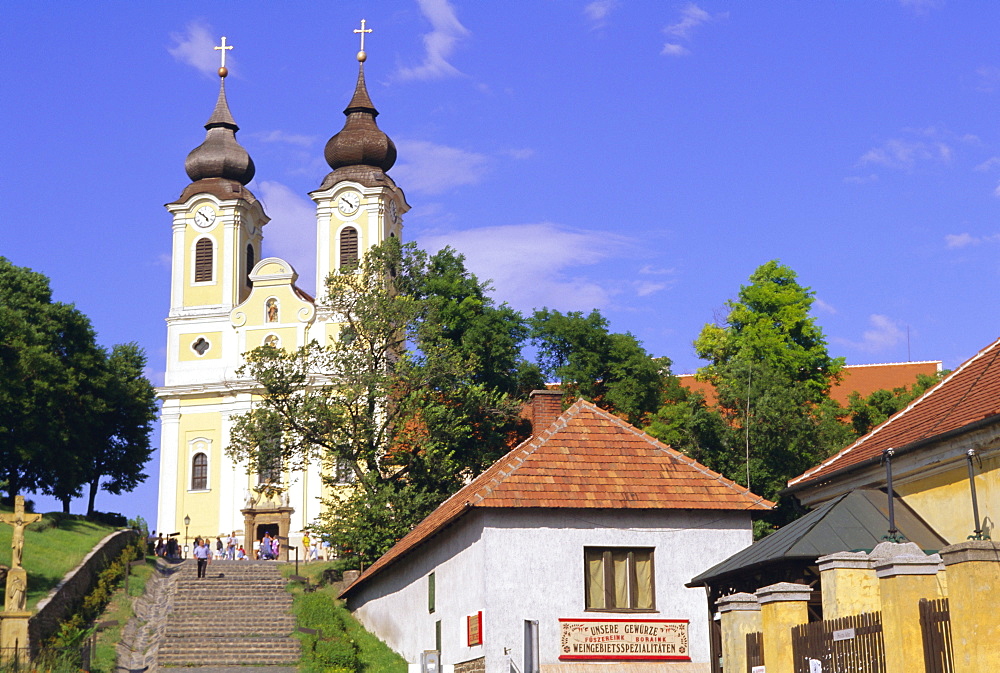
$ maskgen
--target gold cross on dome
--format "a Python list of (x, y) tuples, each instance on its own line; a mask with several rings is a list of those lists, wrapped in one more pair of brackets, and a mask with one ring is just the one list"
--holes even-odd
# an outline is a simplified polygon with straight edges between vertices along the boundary
[(222, 35), (221, 42), (221, 46), (216, 46), (212, 49), (221, 51), (221, 67), (224, 68), (226, 67), (225, 63), (226, 59), (226, 51), (234, 49), (232, 45), (226, 45), (226, 37)]
[(360, 34), (360, 51), (364, 52), (364, 41), (365, 33), (371, 33), (373, 29), (365, 29), (366, 21), (367, 20), (363, 19), (361, 21), (361, 29), (355, 29), (352, 31), (356, 34)]

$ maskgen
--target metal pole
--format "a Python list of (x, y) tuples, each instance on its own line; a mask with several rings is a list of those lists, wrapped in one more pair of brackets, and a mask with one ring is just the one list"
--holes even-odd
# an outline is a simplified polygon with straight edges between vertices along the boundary
[(905, 541), (905, 537), (900, 534), (895, 525), (894, 510), (894, 494), (891, 461), (894, 454), (894, 448), (887, 448), (883, 453), (883, 458), (886, 465), (888, 502), (889, 528), (888, 534), (882, 538), (892, 542), (901, 542)]
[(981, 522), (979, 514), (973, 459), (976, 456), (975, 449), (971, 448), (967, 451), (967, 463), (974, 516), (974, 534), (968, 537), (968, 539), (981, 540), (989, 539), (989, 536), (984, 534), (981, 526)]

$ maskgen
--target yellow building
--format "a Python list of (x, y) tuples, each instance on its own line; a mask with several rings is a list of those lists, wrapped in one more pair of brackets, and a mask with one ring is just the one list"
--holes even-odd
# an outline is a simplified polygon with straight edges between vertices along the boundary
[[(233, 417), (251, 409), (254, 392), (252, 381), (237, 375), (245, 353), (265, 343), (290, 350), (314, 340), (324, 343), (337, 327), (321, 303), (297, 287), (295, 267), (287, 261), (263, 255), (264, 229), (270, 219), (247, 185), (255, 175), (254, 161), (234, 137), (239, 128), (230, 113), (225, 92), (226, 67), (221, 67), (218, 101), (206, 126), (206, 140), (189, 154), (184, 165), (191, 182), (176, 201), (165, 205), (173, 218), (171, 301), (167, 321), (167, 362), (164, 386), (158, 391), (163, 403), (157, 529), (190, 537), (242, 531), (246, 545), (268, 531), (286, 536), (296, 545), (299, 532), (321, 512), (322, 483), (319, 465), (297, 473), (254, 475), (225, 455)], [(326, 276), (389, 237), (401, 237), (402, 216), (409, 208), (403, 193), (387, 174), (397, 158), (393, 141), (375, 125), (376, 111), (366, 90), (362, 50), (356, 89), (346, 109), (345, 126), (328, 141), (324, 155), (332, 170), (310, 196), (316, 204), (317, 288), (324, 288)], [(284, 491), (272, 501), (260, 496), (253, 489), (270, 480)]]

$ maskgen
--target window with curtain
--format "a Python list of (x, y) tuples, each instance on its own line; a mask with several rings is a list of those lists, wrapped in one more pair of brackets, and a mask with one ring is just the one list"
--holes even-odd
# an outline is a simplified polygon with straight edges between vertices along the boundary
[(202, 453), (198, 453), (192, 458), (191, 490), (207, 490), (208, 486), (207, 480), (208, 464), (208, 459), (206, 454)]
[(586, 609), (605, 611), (654, 611), (653, 548), (584, 548), (585, 572), (585, 589)]
[(195, 246), (195, 261), (194, 282), (209, 282), (213, 280), (213, 241), (209, 238), (203, 238), (198, 240)]

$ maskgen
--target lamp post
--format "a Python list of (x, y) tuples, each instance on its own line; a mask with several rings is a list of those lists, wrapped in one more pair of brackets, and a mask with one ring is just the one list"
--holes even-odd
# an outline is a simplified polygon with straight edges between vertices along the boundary
[(186, 560), (189, 548), (188, 543), (189, 539), (188, 535), (188, 531), (190, 523), (190, 516), (186, 515), (184, 519), (185, 529), (185, 534), (184, 557)]

